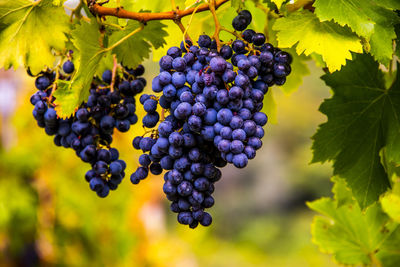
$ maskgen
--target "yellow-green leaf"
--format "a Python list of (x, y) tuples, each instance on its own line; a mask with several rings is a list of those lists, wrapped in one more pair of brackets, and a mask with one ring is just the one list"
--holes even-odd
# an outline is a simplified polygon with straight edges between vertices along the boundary
[(384, 211), (395, 221), (399, 223), (400, 223), (400, 196), (392, 193), (391, 193), (384, 195), (381, 199), (381, 204)]
[(347, 28), (342, 27), (332, 22), (320, 22), (314, 14), (305, 10), (292, 13), (287, 17), (278, 19), (272, 28), (278, 32), (277, 35), (278, 42), (280, 47), (291, 47), (297, 44), (296, 49), (298, 54), (304, 53), (305, 55), (309, 55), (314, 52), (321, 55), (331, 72), (340, 69), (342, 65), (346, 65), (346, 59), (352, 59), (351, 51), (358, 52), (362, 52), (362, 46), (358, 37)]
[[(360, 265), (378, 264), (386, 263), (381, 266), (398, 266), (399, 258), (398, 245), (399, 225), (391, 220), (382, 210), (378, 203), (373, 204), (363, 212), (357, 202), (349, 196), (349, 190), (344, 184), (342, 179), (335, 178), (336, 184), (334, 190), (334, 199), (328, 198), (323, 198), (306, 204), (313, 210), (321, 214), (319, 216), (315, 216), (311, 228), (313, 242), (317, 245), (322, 252), (332, 254), (337, 262), (342, 264), (353, 265)], [(338, 201), (346, 200), (340, 206)], [(389, 255), (395, 256), (390, 258)]]
[(57, 84), (57, 89), (54, 94), (56, 98), (56, 105), (57, 114), (61, 117), (69, 117), (82, 102), (87, 100), (92, 79), (100, 65), (102, 58), (108, 58), (107, 55), (110, 52), (105, 51), (100, 42), (101, 38), (98, 24), (93, 19), (91, 23), (83, 22), (72, 31), (72, 41), (75, 47), (78, 49), (79, 57), (74, 61), (76, 65), (76, 71), (73, 75), (70, 81), (59, 80)]
[(356, 0), (316, 0), (314, 4), (315, 9), (315, 13), (321, 21), (328, 21), (333, 20), (342, 26), (345, 25), (349, 26), (352, 30), (370, 42), (371, 52), (377, 60), (385, 64), (388, 64), (392, 57), (392, 40), (396, 38), (394, 30), (394, 25), (400, 23), (400, 19), (394, 11), (387, 8), (384, 6), (395, 8), (395, 4), (400, 1), (390, 0), (393, 3), (381, 3), (381, 0), (372, 1)]
[(15, 0), (13, 1), (0, 1), (0, 67), (9, 68), (13, 66), (15, 68), (22, 66), (29, 67), (33, 73), (37, 73), (46, 67), (53, 67), (55, 59), (53, 49), (58, 50), (62, 50), (67, 39), (65, 34), (69, 31), (68, 17), (65, 12), (63, 6), (54, 5), (52, 0), (44, 0), (35, 2), (28, 0)]

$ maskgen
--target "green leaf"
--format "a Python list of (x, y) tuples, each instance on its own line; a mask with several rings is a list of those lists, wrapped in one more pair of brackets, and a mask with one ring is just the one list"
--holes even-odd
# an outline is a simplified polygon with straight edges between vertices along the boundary
[[(322, 216), (315, 216), (313, 221), (311, 230), (313, 238), (313, 242), (318, 245), (322, 252), (332, 254), (339, 263), (343, 264), (360, 265), (377, 264), (379, 259), (383, 261), (387, 254), (398, 250), (398, 243), (395, 247), (391, 242), (393, 236), (397, 236), (399, 232), (398, 224), (391, 221), (389, 217), (381, 210), (380, 206), (376, 203), (369, 207), (363, 212), (358, 204), (347, 195), (349, 191), (341, 179), (335, 178), (336, 183), (334, 188), (335, 200), (328, 198), (323, 198), (306, 204), (313, 210), (319, 212)], [(347, 196), (345, 202), (338, 206), (339, 201), (343, 196)]]
[(313, 138), (314, 162), (334, 161), (334, 173), (339, 176), (345, 178), (360, 206), (364, 208), (378, 199), (379, 195), (386, 191), (389, 186), (389, 178), (380, 161), (379, 153), (382, 148), (386, 146), (388, 160), (399, 162), (400, 158), (398, 154), (400, 147), (399, 135), (400, 131), (400, 80), (397, 76), (397, 81), (388, 89), (386, 89), (383, 74), (379, 69), (378, 63), (369, 55), (355, 55), (355, 60), (349, 63), (340, 71), (322, 76), (326, 84), (331, 87), (334, 93), (332, 98), (324, 101), (320, 108), (321, 112), (327, 115), (328, 121), (320, 126)]
[[(131, 67), (135, 67), (143, 61), (143, 59), (148, 58), (151, 51), (151, 45), (156, 49), (162, 47), (166, 43), (164, 39), (168, 34), (164, 29), (165, 25), (158, 21), (149, 21), (142, 31), (139, 32), (130, 37), (112, 50), (117, 56), (118, 60), (125, 66)], [(122, 38), (140, 27), (140, 22), (130, 20), (125, 29), (121, 31), (114, 32), (110, 37), (110, 43), (113, 44), (117, 42)]]
[(33, 73), (37, 73), (46, 67), (53, 67), (55, 58), (52, 50), (62, 50), (67, 39), (65, 33), (69, 32), (68, 16), (66, 15), (63, 7), (54, 5), (52, 0), (44, 0), (35, 2), (28, 0), (17, 0), (13, 1), (0, 1), (0, 67), (8, 68), (12, 67), (17, 68), (22, 65), (30, 68)]
[[(366, 38), (366, 40), (370, 41), (371, 53), (377, 60), (387, 65), (392, 57), (392, 40), (396, 38), (394, 30), (394, 25), (400, 23), (400, 19), (395, 12), (384, 7), (385, 6), (389, 6), (389, 3), (380, 3), (380, 1), (348, 0), (317, 0), (314, 4), (315, 9), (315, 13), (321, 21), (326, 21), (333, 20), (342, 26), (347, 25), (360, 36)], [(394, 1), (392, 6), (394, 7)]]
[(286, 17), (281, 18), (276, 21), (273, 27), (274, 30), (278, 31), (277, 36), (278, 42), (280, 47), (291, 47), (297, 44), (296, 49), (298, 54), (304, 53), (305, 55), (309, 55), (314, 52), (321, 55), (323, 59), (326, 63), (330, 71), (334, 71), (339, 69), (346, 63), (346, 59), (352, 59), (350, 51), (358, 52), (362, 52), (362, 46), (357, 36), (344, 26), (344, 28), (332, 22), (320, 22), (315, 14), (305, 10), (295, 12)]
[(381, 246), (379, 252), (377, 252), (376, 257), (382, 264), (381, 266), (388, 267), (396, 267), (400, 266), (400, 253), (399, 249), (400, 245), (400, 229), (398, 226), (397, 228), (385, 241)]
[(396, 0), (373, 0), (374, 3), (383, 7), (388, 8), (386, 9), (396, 10), (400, 9), (400, 1)]
[[(318, 216), (314, 217), (311, 230), (313, 238), (313, 242), (318, 245), (322, 252), (333, 254), (336, 260), (342, 264), (371, 264), (374, 254), (378, 251), (382, 251), (386, 245), (384, 242), (397, 229), (397, 224), (391, 223), (386, 215), (382, 212), (377, 204), (371, 206), (363, 213), (357, 204), (343, 206), (336, 209), (336, 203), (332, 200), (328, 198), (323, 198), (308, 204), (309, 207), (325, 216), (325, 217)], [(387, 246), (393, 249), (395, 247)]]
[(397, 57), (400, 57), (400, 24), (398, 24), (397, 26), (396, 24), (395, 30), (397, 38), (396, 39), (396, 44), (395, 55), (397, 55)]
[(65, 81), (59, 80), (57, 84), (57, 89), (54, 94), (56, 98), (56, 108), (57, 112), (60, 117), (69, 117), (82, 102), (88, 100), (90, 85), (95, 74), (103, 58), (107, 58), (108, 54), (101, 45), (101, 35), (99, 30), (99, 26), (93, 19), (91, 23), (83, 22), (72, 31), (72, 42), (79, 52), (79, 56), (78, 60), (75, 60), (76, 70), (72, 77), (71, 81)]

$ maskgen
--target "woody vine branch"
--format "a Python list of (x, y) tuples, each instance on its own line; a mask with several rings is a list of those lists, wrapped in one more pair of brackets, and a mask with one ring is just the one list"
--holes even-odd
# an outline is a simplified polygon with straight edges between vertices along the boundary
[[(197, 8), (196, 13), (205, 11), (210, 10), (210, 6), (206, 3), (201, 5), (196, 8), (195, 7), (184, 10), (179, 10), (179, 9), (171, 11), (155, 13), (151, 12), (143, 12), (143, 13), (128, 11), (121, 7), (113, 8), (105, 7), (101, 5), (95, 1), (88, 1), (88, 6), (90, 11), (95, 15), (103, 17), (104, 16), (112, 16), (120, 18), (125, 18), (135, 20), (144, 23), (154, 20), (172, 20), (177, 21), (186, 16), (191, 15)], [(222, 5), (230, 1), (228, 0), (216, 0), (215, 3), (215, 9), (218, 9)]]

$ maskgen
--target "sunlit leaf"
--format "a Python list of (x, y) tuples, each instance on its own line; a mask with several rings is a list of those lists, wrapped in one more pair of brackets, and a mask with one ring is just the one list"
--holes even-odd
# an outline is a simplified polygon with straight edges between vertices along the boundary
[(298, 54), (304, 53), (305, 55), (309, 55), (314, 52), (321, 55), (323, 59), (326, 63), (330, 71), (334, 71), (339, 69), (346, 63), (346, 59), (352, 59), (351, 51), (358, 52), (362, 52), (362, 47), (358, 37), (347, 28), (344, 28), (332, 22), (320, 22), (314, 13), (307, 11), (299, 11), (291, 14), (287, 17), (277, 19), (273, 27), (274, 30), (278, 31), (277, 35), (278, 41), (280, 47), (291, 47), (297, 44), (296, 49)]
[(72, 114), (79, 105), (88, 98), (90, 85), (103, 57), (107, 57), (107, 53), (101, 45), (100, 41), (101, 37), (98, 24), (93, 20), (91, 23), (83, 22), (72, 31), (72, 42), (79, 52), (79, 57), (76, 61), (76, 71), (70, 81), (58, 80), (57, 89), (54, 94), (56, 98), (57, 112), (60, 117), (67, 117)]
[[(342, 180), (336, 178), (336, 185), (334, 189), (335, 199), (324, 198), (308, 203), (309, 207), (323, 216), (315, 216), (312, 225), (313, 242), (318, 245), (322, 252), (332, 254), (337, 261), (342, 264), (357, 265), (381, 264), (390, 260), (398, 263), (399, 256), (398, 247), (398, 236), (400, 231), (397, 223), (392, 222), (388, 216), (382, 211), (378, 203), (373, 204), (363, 212), (357, 202), (351, 199), (347, 192), (349, 192)], [(388, 255), (396, 255), (396, 257), (389, 258)], [(344, 200), (341, 206), (338, 201)], [(392, 264), (382, 266), (397, 266)]]
[(46, 67), (53, 67), (55, 59), (53, 49), (58, 50), (62, 50), (67, 40), (65, 33), (69, 32), (68, 18), (62, 6), (54, 5), (52, 0), (44, 0), (35, 2), (28, 0), (17, 0), (13, 1), (0, 1), (0, 67), (8, 68), (12, 67), (17, 68), (21, 66), (29, 67), (33, 73), (37, 73)]
[[(392, 40), (396, 38), (394, 30), (394, 25), (400, 22), (400, 18), (393, 11), (381, 6), (380, 1), (346, 0), (318, 0), (314, 3), (315, 13), (321, 21), (328, 21), (333, 20), (343, 26), (346, 25), (350, 27), (354, 32), (370, 41), (371, 52), (378, 61), (388, 64), (392, 56)], [(394, 7), (394, 2), (399, 2), (393, 0), (390, 6)]]

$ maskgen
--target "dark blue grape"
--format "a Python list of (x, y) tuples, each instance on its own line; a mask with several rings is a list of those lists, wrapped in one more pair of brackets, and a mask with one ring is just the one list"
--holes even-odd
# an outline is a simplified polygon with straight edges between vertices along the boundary
[(232, 161), (235, 167), (239, 168), (243, 168), (247, 166), (248, 162), (248, 159), (244, 153), (240, 153), (233, 156), (233, 160)]
[(112, 72), (109, 70), (105, 70), (102, 75), (102, 79), (105, 83), (110, 84), (112, 80)]
[(252, 20), (252, 16), (250, 12), (247, 10), (243, 10), (239, 12), (238, 15), (239, 16), (241, 16), (245, 18), (246, 20), (246, 24), (248, 25), (250, 24)]
[(202, 48), (209, 48), (211, 45), (211, 38), (209, 36), (205, 35), (200, 35), (198, 41), (199, 46)]
[(75, 68), (74, 69), (74, 65), (70, 60), (66, 60), (68, 61), (64, 62), (63, 67), (62, 65), (63, 71), (67, 74), (69, 74), (73, 73), (73, 72)]
[(46, 90), (50, 85), (51, 84), (49, 78), (45, 76), (38, 76), (40, 77), (36, 78), (35, 83), (36, 88), (43, 91), (44, 90)]
[(152, 128), (157, 125), (158, 122), (160, 117), (158, 113), (156, 112), (152, 112), (154, 113), (149, 113), (143, 117), (142, 122), (144, 126), (148, 128)]
[(233, 19), (232, 24), (233, 28), (238, 31), (242, 31), (245, 30), (248, 25), (246, 18), (243, 16), (237, 16)]

